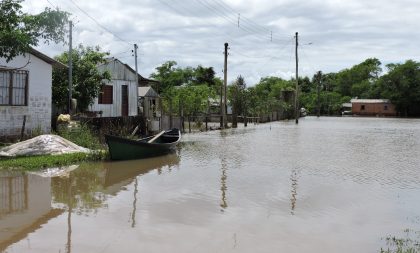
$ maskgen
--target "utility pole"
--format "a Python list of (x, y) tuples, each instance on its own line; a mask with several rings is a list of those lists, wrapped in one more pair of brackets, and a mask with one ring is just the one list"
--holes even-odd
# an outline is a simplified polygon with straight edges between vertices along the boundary
[(224, 54), (224, 95), (223, 118), (223, 128), (226, 128), (228, 124), (227, 123), (227, 69), (228, 47), (228, 43), (225, 43), (224, 45), (225, 49)]
[(137, 44), (134, 44), (134, 50), (135, 66), (135, 70), (136, 74), (135, 76), (136, 86), (136, 90), (137, 106), (138, 110), (137, 110), (139, 113), (139, 108), (140, 106), (138, 100), (138, 88), (139, 84), (138, 77), (138, 66), (137, 55), (137, 51), (138, 47)]
[(321, 79), (322, 75), (321, 71), (319, 71), (316, 76), (317, 76), (317, 117), (320, 117), (320, 91)]
[(298, 107), (299, 107), (298, 98), (299, 93), (299, 89), (298, 70), (298, 32), (296, 32), (295, 35), (296, 42), (295, 45), (295, 49), (296, 67), (296, 79), (295, 98), (295, 123), (298, 124), (300, 111)]
[(68, 67), (69, 65), (68, 74), (68, 87), (69, 91), (68, 96), (68, 112), (71, 116), (72, 108), (72, 25), (73, 27), (72, 21), (69, 21), (69, 48)]

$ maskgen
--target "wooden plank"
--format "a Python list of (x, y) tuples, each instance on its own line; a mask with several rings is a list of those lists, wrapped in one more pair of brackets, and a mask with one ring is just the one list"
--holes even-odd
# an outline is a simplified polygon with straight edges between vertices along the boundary
[(147, 142), (150, 143), (154, 142), (157, 138), (158, 139), (163, 133), (164, 135), (165, 131), (161, 131), (160, 133), (156, 135), (151, 139)]

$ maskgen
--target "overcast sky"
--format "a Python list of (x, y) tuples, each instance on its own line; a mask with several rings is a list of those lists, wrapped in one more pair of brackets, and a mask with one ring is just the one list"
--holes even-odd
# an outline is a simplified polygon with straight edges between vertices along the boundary
[[(26, 0), (23, 4), (25, 12), (36, 13), (47, 7), (55, 6), (71, 13), (74, 23), (73, 44), (97, 45), (125, 63), (134, 66), (134, 58), (131, 52), (134, 43), (139, 44), (139, 73), (146, 77), (153, 73), (156, 67), (169, 60), (175, 60), (181, 67), (201, 65), (207, 67), (213, 67), (218, 77), (223, 77), (223, 57), (224, 43), (229, 42), (228, 77), (229, 82), (233, 81), (238, 75), (242, 75), (249, 86), (255, 85), (261, 77), (276, 76), (288, 79), (295, 75), (294, 40), (295, 32), (299, 32), (299, 75), (311, 77), (316, 71), (335, 72), (352, 66), (372, 57), (378, 58), (383, 64), (403, 62), (408, 59), (419, 61), (420, 55), (420, 34), (419, 30), (420, 2), (416, 0), (354, 0), (350, 1), (328, 0), (137, 0), (115, 0), (111, 1), (95, 0)], [(67, 46), (58, 45), (41, 45), (37, 48), (51, 57), (67, 50)]]

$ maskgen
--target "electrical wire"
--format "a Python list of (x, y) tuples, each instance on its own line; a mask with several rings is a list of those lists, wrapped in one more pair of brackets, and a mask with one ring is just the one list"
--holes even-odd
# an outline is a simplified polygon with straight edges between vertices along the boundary
[(70, 0), (77, 8), (78, 9), (88, 17), (92, 20), (100, 27), (107, 32), (111, 34), (115, 37), (122, 42), (124, 42), (130, 45), (132, 45), (131, 43), (123, 39), (108, 29), (104, 26), (99, 23), (96, 19), (91, 16), (78, 5), (74, 0)]

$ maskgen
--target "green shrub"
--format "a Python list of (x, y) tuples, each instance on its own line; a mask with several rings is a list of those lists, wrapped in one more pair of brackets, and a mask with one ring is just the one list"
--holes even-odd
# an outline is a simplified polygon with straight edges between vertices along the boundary
[(88, 148), (94, 150), (103, 148), (102, 144), (100, 143), (98, 135), (93, 132), (87, 125), (83, 124), (81, 124), (81, 125), (73, 127), (64, 127), (58, 128), (58, 135), (80, 146)]

